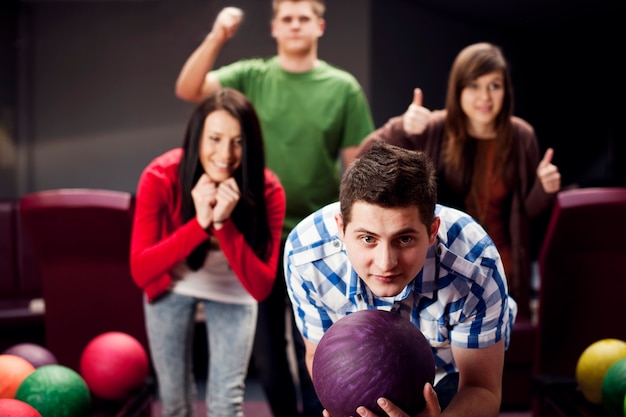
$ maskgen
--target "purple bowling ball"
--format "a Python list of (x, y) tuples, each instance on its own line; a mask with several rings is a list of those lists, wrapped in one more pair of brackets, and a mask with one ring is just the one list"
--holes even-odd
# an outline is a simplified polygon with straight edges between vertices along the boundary
[(44, 347), (38, 344), (32, 343), (19, 343), (8, 348), (2, 353), (7, 354), (12, 354), (21, 357), (31, 363), (36, 368), (45, 365), (58, 364), (58, 361), (54, 354)]
[(425, 400), (422, 394), (425, 382), (434, 383), (435, 364), (431, 346), (420, 330), (407, 319), (395, 313), (381, 310), (361, 310), (345, 316), (333, 324), (325, 333), (318, 344), (312, 364), (312, 380), (316, 392), (321, 403), (333, 417), (357, 416), (356, 409), (362, 405), (375, 412), (377, 416), (388, 416), (375, 401), (380, 397), (386, 397), (412, 417), (425, 408)]

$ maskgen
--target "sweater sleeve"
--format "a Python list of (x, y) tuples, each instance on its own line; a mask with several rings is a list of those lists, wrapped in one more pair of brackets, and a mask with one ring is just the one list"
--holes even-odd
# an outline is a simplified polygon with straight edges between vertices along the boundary
[(264, 300), (269, 294), (276, 278), (277, 267), (280, 255), (281, 235), (286, 209), (286, 199), (284, 190), (277, 177), (266, 169), (266, 189), (265, 194), (268, 219), (271, 237), (270, 254), (266, 260), (261, 260), (245, 240), (243, 235), (231, 220), (226, 221), (220, 230), (213, 230), (228, 261), (232, 269), (246, 290), (258, 301)]
[(376, 141), (382, 141), (401, 147), (410, 149), (413, 148), (403, 128), (402, 116), (395, 116), (388, 120), (385, 124), (369, 134), (361, 143), (359, 146), (358, 156), (361, 156)]
[(177, 199), (172, 194), (172, 187), (168, 188), (167, 179), (150, 171), (145, 171), (140, 180), (137, 192), (135, 213), (131, 243), (131, 253), (130, 260), (132, 276), (138, 286), (143, 288), (166, 275), (178, 263), (182, 261), (201, 243), (209, 238), (209, 234), (202, 228), (195, 218), (168, 233), (168, 224), (176, 224), (170, 217), (174, 211), (171, 207)]
[(419, 134), (408, 135), (405, 131), (403, 125), (403, 115), (390, 118), (384, 125), (373, 132), (364, 139), (361, 144), (358, 151), (358, 156), (360, 156), (376, 141), (382, 141), (406, 149), (422, 151), (429, 155), (436, 164), (438, 161), (442, 142), (444, 138), (444, 127), (446, 112), (445, 110), (433, 110), (428, 124), (423, 132)]
[(552, 206), (554, 196), (545, 192), (536, 171), (541, 158), (538, 140), (531, 125), (519, 118), (515, 118), (515, 123), (516, 135), (520, 144), (523, 155), (522, 166), (519, 170), (526, 173), (527, 177), (526, 181), (527, 189), (523, 190), (524, 194), (524, 207), (526, 212), (530, 218), (534, 218)]

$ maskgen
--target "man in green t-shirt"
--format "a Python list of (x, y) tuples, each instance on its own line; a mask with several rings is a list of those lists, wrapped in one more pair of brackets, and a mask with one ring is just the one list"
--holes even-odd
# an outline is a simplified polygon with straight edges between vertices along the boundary
[[(323, 0), (273, 0), (273, 16), (271, 32), (277, 43), (277, 55), (266, 58), (243, 59), (216, 69), (214, 63), (223, 46), (236, 32), (243, 18), (242, 10), (232, 7), (223, 8), (216, 18), (211, 31), (184, 64), (176, 84), (176, 95), (183, 100), (197, 102), (220, 87), (232, 87), (244, 93), (253, 103), (261, 121), (265, 143), (266, 165), (278, 175), (285, 189), (287, 200), (286, 216), (283, 231), (283, 241), (294, 226), (306, 216), (338, 198), (338, 187), (341, 174), (340, 168), (349, 165), (356, 156), (357, 146), (374, 128), (371, 112), (363, 90), (353, 75), (318, 58), (318, 41), (325, 29), (324, 13), (325, 7)], [(284, 321), (285, 309), (289, 307), (281, 262), (272, 294), (260, 304), (253, 359), (274, 417), (297, 417), (295, 389), (287, 358)], [(308, 373), (304, 367), (301, 336), (295, 331), (296, 358), (301, 364), (299, 377), (302, 393), (304, 416), (321, 415), (322, 408), (315, 395)]]

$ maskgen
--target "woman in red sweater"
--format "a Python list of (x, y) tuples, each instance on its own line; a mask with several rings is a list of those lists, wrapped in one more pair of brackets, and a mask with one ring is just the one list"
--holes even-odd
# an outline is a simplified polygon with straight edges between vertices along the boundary
[(144, 170), (138, 183), (130, 257), (133, 278), (145, 294), (146, 322), (152, 360), (155, 368), (164, 416), (193, 416), (197, 394), (192, 369), (192, 341), (198, 305), (204, 310), (210, 356), (206, 397), (208, 414), (214, 417), (234, 417), (243, 415), (244, 384), (254, 338), (258, 302), (268, 296), (274, 282), (280, 255), (280, 240), (285, 211), (285, 193), (277, 177), (265, 166), (261, 128), (254, 108), (245, 96), (233, 89), (224, 88), (211, 95), (197, 106), (189, 121), (182, 148), (172, 149), (157, 157)]

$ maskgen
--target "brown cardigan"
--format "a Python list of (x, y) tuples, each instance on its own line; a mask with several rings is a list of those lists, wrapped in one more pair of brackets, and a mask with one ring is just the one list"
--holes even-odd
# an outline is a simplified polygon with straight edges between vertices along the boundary
[[(553, 200), (553, 195), (545, 193), (536, 174), (536, 169), (541, 159), (538, 141), (532, 126), (521, 118), (512, 117), (515, 144), (517, 145), (513, 150), (516, 166), (515, 182), (510, 197), (510, 209), (503, 215), (508, 216), (509, 231), (514, 269), (507, 279), (510, 294), (517, 302), (520, 316), (529, 317), (530, 285), (530, 232), (532, 219), (551, 207)], [(367, 136), (361, 144), (358, 154), (360, 155), (376, 140), (381, 140), (404, 148), (423, 151), (431, 157), (437, 169), (439, 201), (443, 204), (465, 210), (464, 201), (469, 189), (464, 189), (462, 195), (449, 189), (445, 181), (440, 159), (442, 146), (445, 140), (444, 129), (445, 109), (432, 112), (432, 118), (424, 133), (417, 135), (408, 135), (403, 131), (402, 116), (393, 117), (384, 125)]]

